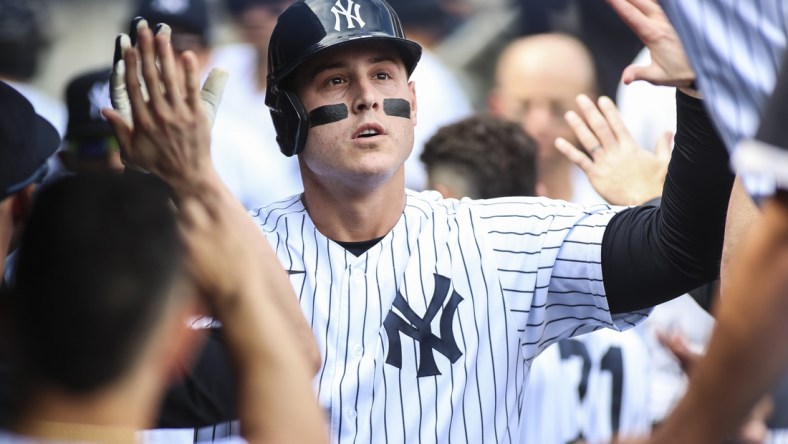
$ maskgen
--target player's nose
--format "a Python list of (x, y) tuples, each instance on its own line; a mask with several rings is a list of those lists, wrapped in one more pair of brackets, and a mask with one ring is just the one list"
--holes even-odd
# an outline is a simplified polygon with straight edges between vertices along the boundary
[(353, 89), (353, 99), (352, 108), (354, 112), (362, 112), (371, 109), (375, 109), (379, 108), (381, 98), (380, 97), (379, 93), (370, 80), (363, 78), (355, 82)]

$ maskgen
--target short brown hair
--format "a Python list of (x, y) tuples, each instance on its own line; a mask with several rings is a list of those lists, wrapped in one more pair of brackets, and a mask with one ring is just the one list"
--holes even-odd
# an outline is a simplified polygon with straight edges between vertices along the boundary
[(526, 134), (519, 124), (484, 114), (480, 114), (443, 127), (428, 140), (420, 157), (429, 173), (441, 168), (448, 168), (463, 178), (475, 193), (466, 197), (482, 199), (506, 196), (535, 196), (537, 150), (535, 142)]

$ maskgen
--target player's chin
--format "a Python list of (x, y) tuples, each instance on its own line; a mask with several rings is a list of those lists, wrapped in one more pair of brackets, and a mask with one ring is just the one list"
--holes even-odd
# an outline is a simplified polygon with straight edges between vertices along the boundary
[(368, 156), (359, 162), (349, 168), (348, 173), (363, 181), (378, 182), (385, 182), (395, 175), (402, 168), (403, 162), (397, 158), (391, 156), (379, 155), (377, 156)]

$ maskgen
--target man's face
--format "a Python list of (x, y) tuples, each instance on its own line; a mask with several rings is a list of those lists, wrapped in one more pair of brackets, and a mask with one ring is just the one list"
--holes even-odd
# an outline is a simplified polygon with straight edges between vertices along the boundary
[(564, 119), (564, 114), (568, 111), (577, 109), (574, 99), (579, 94), (588, 94), (592, 92), (592, 80), (589, 69), (567, 68), (565, 63), (560, 63), (540, 54), (526, 55), (511, 61), (499, 75), (499, 84), (496, 91), (498, 106), (494, 112), (503, 118), (520, 123), (525, 131), (537, 141), (540, 162), (547, 163), (560, 158), (561, 154), (554, 148), (554, 142), (557, 137), (561, 137), (576, 144), (574, 133)]
[[(296, 91), (307, 113), (324, 106), (347, 107), (347, 117), (310, 128), (301, 160), (307, 169), (301, 173), (321, 181), (327, 180), (345, 184), (350, 187), (372, 182), (382, 183), (402, 168), (413, 146), (413, 133), (416, 120), (415, 86), (408, 82), (407, 71), (397, 51), (387, 43), (366, 41), (347, 45), (327, 51), (302, 65), (295, 74)], [(399, 115), (388, 106), (395, 102), (400, 104)]]

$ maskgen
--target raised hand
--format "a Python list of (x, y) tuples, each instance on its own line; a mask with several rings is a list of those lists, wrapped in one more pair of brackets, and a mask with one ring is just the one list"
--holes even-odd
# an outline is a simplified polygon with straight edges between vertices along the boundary
[[(105, 114), (114, 127), (120, 141), (124, 163), (136, 169), (154, 172), (172, 185), (176, 182), (183, 182), (181, 175), (191, 175), (196, 166), (203, 167), (206, 161), (210, 163), (210, 132), (221, 98), (228, 74), (221, 70), (212, 70), (201, 91), (198, 85), (198, 72), (195, 55), (188, 51), (183, 54), (181, 68), (176, 65), (175, 56), (170, 46), (170, 28), (166, 25), (159, 25), (155, 38), (144, 19), (135, 19), (134, 26), (138, 48), (132, 48), (132, 38), (122, 33), (116, 38), (115, 57), (111, 79), (111, 97), (115, 112), (107, 110)], [(185, 78), (185, 85), (178, 85), (178, 75), (181, 69)]]
[(655, 0), (608, 0), (611, 6), (649, 49), (651, 53), (651, 64), (647, 66), (629, 65), (622, 74), (622, 81), (627, 84), (637, 80), (643, 80), (658, 85), (681, 87), (690, 87), (695, 79), (695, 74), (690, 65), (682, 44), (676, 32), (662, 9)]
[(655, 152), (652, 153), (638, 146), (626, 128), (614, 103), (608, 97), (601, 97), (598, 102), (598, 106), (585, 95), (579, 95), (576, 100), (583, 117), (572, 111), (566, 112), (565, 117), (583, 147), (577, 147), (565, 139), (559, 137), (555, 142), (556, 148), (584, 171), (595, 190), (610, 203), (617, 205), (638, 205), (661, 195), (669, 160), (672, 135), (668, 132), (657, 141)]

